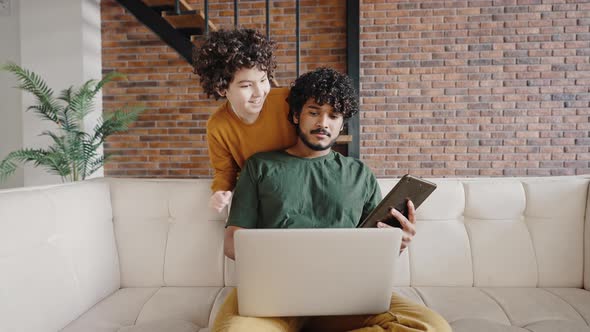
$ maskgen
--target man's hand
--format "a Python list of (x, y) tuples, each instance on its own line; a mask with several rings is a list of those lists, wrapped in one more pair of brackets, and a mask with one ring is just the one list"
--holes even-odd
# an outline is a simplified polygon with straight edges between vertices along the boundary
[(230, 201), (232, 196), (232, 192), (230, 191), (217, 191), (210, 197), (209, 206), (214, 209), (219, 213), (228, 205)]
[[(416, 233), (415, 224), (415, 209), (412, 201), (408, 200), (407, 204), (408, 210), (408, 218), (394, 208), (390, 208), (390, 216), (398, 220), (402, 227), (403, 234), (402, 235), (402, 242), (401, 246), (400, 253), (401, 254), (405, 248), (409, 245)], [(380, 228), (390, 228), (393, 227), (383, 222), (378, 222), (377, 227)]]

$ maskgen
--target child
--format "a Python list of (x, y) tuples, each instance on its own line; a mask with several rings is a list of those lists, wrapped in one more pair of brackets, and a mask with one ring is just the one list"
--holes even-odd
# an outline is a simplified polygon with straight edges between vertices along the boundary
[(270, 89), (270, 81), (273, 77), (276, 62), (273, 55), (274, 43), (258, 32), (251, 29), (236, 29), (238, 30), (212, 32), (194, 57), (195, 72), (200, 76), (200, 82), (207, 95), (227, 99), (211, 116), (207, 124), (207, 136), (210, 158), (214, 173), (210, 206), (219, 212), (229, 203), (239, 172), (247, 159), (254, 153), (282, 149), (295, 144), (297, 135), (288, 120), (289, 107), (286, 101), (289, 92), (288, 88)]

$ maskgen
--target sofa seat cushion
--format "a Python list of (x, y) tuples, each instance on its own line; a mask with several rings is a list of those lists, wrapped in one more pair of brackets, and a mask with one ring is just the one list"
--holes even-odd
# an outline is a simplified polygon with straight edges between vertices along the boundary
[(202, 330), (193, 323), (188, 321), (182, 320), (161, 320), (141, 323), (131, 326), (124, 327), (118, 330), (118, 332), (161, 332), (165, 331), (182, 332), (199, 332)]
[(584, 319), (586, 323), (590, 324), (590, 292), (586, 290), (582, 289), (574, 288), (547, 288), (546, 290), (550, 292), (559, 297), (572, 306)]
[(97, 304), (77, 319), (64, 328), (61, 332), (124, 332), (147, 331), (196, 332), (208, 327), (213, 307), (219, 295), (224, 294), (221, 287), (168, 287), (142, 288), (125, 288), (121, 289)]
[[(428, 306), (439, 313), (451, 324), (453, 331), (460, 332), (474, 331), (483, 332), (548, 332), (553, 331), (590, 332), (590, 292), (582, 289), (572, 288), (488, 288), (466, 287), (396, 287), (394, 292), (417, 303)], [(62, 332), (144, 332), (159, 331), (182, 332), (206, 332), (214, 321), (216, 313), (233, 287), (164, 287), (160, 288), (127, 288), (121, 289), (97, 304), (87, 312), (63, 329)]]
[(516, 332), (530, 332), (530, 330), (518, 327), (496, 322), (483, 319), (471, 319), (467, 318), (455, 321), (450, 324), (452, 328), (453, 332)]
[(451, 325), (454, 331), (479, 331), (483, 332), (502, 331), (510, 332), (515, 331), (581, 331), (590, 332), (589, 321), (590, 323), (590, 292), (582, 289), (572, 288), (514, 288), (504, 287), (494, 288), (462, 287), (418, 287), (413, 288), (420, 297), (424, 304), (441, 314)]

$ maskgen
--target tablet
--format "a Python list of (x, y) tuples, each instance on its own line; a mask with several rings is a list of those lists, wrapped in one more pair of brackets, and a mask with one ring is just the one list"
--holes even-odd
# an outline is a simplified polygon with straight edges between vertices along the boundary
[(375, 227), (379, 221), (383, 221), (392, 226), (401, 228), (401, 224), (396, 219), (391, 217), (389, 213), (389, 208), (392, 207), (401, 212), (404, 216), (408, 216), (407, 200), (410, 199), (413, 203), (416, 210), (436, 188), (435, 183), (406, 174), (399, 181), (391, 190), (379, 204), (357, 227)]

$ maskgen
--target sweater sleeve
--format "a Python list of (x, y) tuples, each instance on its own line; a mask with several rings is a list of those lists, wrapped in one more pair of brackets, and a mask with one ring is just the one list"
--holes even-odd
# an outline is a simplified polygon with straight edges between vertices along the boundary
[(207, 133), (207, 137), (210, 161), (214, 171), (213, 180), (211, 187), (212, 192), (221, 191), (229, 191), (233, 190), (236, 184), (236, 180), (240, 169), (228, 148), (223, 142), (221, 142), (215, 133), (215, 129), (210, 129), (208, 125)]

